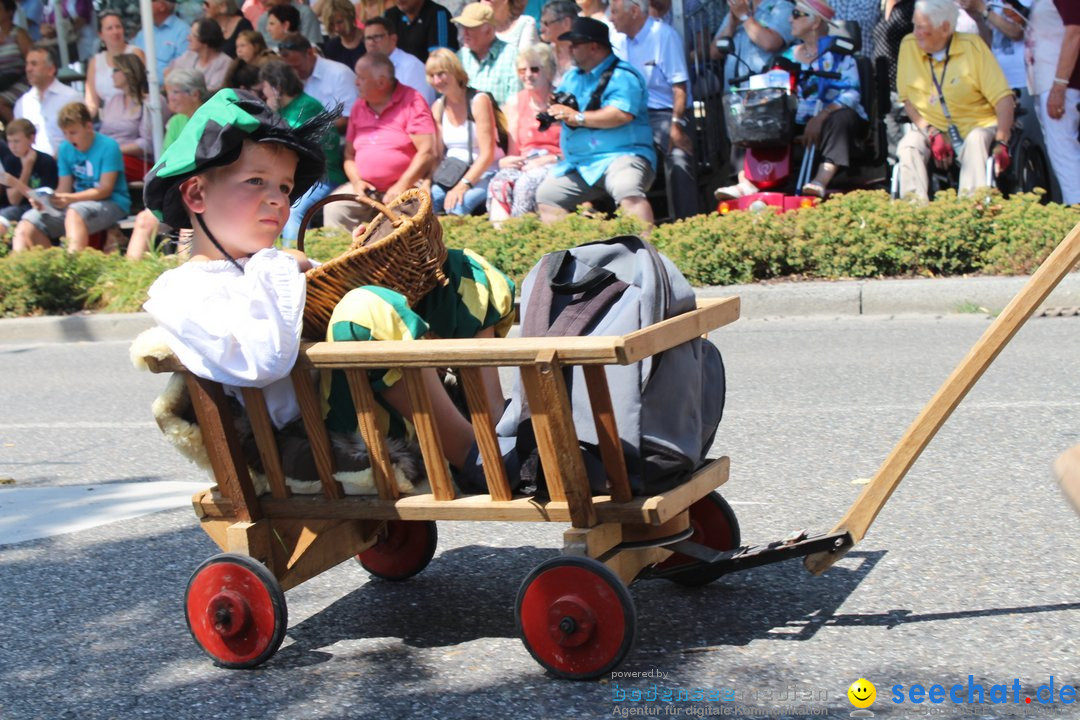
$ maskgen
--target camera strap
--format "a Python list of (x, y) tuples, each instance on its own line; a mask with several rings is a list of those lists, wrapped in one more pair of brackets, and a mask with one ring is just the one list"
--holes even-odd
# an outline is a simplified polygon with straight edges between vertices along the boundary
[(602, 96), (616, 69), (624, 62), (616, 57), (616, 61), (601, 74), (597, 85), (590, 97), (590, 99), (583, 111), (594, 111), (601, 108)]

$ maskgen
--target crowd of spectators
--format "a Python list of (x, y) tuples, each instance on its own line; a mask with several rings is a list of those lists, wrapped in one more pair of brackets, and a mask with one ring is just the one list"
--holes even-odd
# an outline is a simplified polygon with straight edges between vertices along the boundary
[[(17, 250), (54, 244), (62, 234), (76, 250), (126, 216), (154, 159), (152, 106), (163, 105), (166, 147), (196, 108), (222, 86), (258, 93), (290, 123), (298, 124), (321, 112), (338, 113), (337, 132), (325, 138), (328, 175), (295, 204), (282, 238), (293, 243), (306, 210), (331, 193), (362, 195), (386, 204), (410, 186), (428, 189), (438, 212), (459, 215), (485, 213), (495, 222), (533, 212), (552, 222), (585, 203), (611, 203), (650, 224), (654, 220), (648, 192), (658, 174), (664, 179), (671, 217), (699, 213), (694, 96), (728, 92), (738, 77), (767, 70), (781, 57), (786, 66), (828, 73), (836, 81), (797, 83), (796, 135), (819, 152), (816, 174), (798, 191), (824, 197), (835, 175), (847, 168), (869, 122), (855, 58), (831, 51), (831, 37), (843, 19), (858, 22), (860, 50), (887, 78), (892, 95), (877, 102), (904, 108), (890, 119), (901, 195), (927, 196), (932, 169), (955, 172), (961, 193), (987, 183), (986, 169), (1007, 170), (1016, 96), (1031, 99), (1065, 203), (1080, 203), (1080, 3), (1063, 0), (683, 0), (684, 35), (673, 27), (670, 0), (549, 0), (526, 11), (525, 0), (486, 0), (447, 7), (433, 0), (250, 0), (203, 0), (203, 16), (186, 23), (171, 0), (151, 0), (161, 103), (150, 97), (143, 30), (129, 39), (120, 13), (109, 9), (93, 18), (88, 0), (60, 3), (73, 53), (86, 73), (79, 91), (58, 80), (55, 17), (30, 13), (31, 4), (0, 0), (0, 116), (8, 143), (0, 143), (0, 224)], [(153, 246), (154, 236), (180, 233), (144, 210), (136, 216), (127, 256), (137, 258)], [(352, 229), (375, 211), (340, 201), (323, 208), (324, 223)], [(741, 197), (759, 189), (742, 174), (717, 197)], [(733, 148), (732, 172), (742, 167), (742, 152)], [(728, 37), (734, 51), (723, 55), (717, 42)]]

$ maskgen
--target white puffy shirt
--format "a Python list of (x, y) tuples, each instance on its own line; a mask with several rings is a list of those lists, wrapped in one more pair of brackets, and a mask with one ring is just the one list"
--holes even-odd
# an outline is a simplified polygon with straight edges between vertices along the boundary
[(227, 393), (242, 400), (238, 387), (263, 387), (271, 419), (279, 429), (299, 416), (299, 408), (289, 376), (298, 356), (307, 282), (294, 257), (269, 247), (239, 261), (243, 273), (228, 260), (194, 261), (163, 273), (150, 288), (144, 308), (168, 334), (170, 348), (185, 366), (197, 376), (224, 383)]

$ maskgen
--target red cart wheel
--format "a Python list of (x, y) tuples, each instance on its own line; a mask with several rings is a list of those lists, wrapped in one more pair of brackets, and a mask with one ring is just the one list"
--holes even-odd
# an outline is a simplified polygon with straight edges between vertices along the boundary
[(188, 627), (196, 643), (220, 666), (228, 668), (249, 668), (257, 666), (271, 657), (283, 642), (287, 625), (287, 612), (284, 593), (273, 574), (262, 564), (247, 556), (232, 554), (220, 554), (205, 561), (195, 570), (188, 582), (184, 601)]
[(435, 554), (438, 538), (437, 527), (435, 521), (388, 521), (378, 542), (356, 556), (358, 561), (370, 574), (383, 579), (395, 581), (404, 580), (417, 574), (427, 566)]
[[(719, 493), (714, 491), (699, 500), (690, 506), (690, 523), (693, 533), (689, 540), (717, 551), (727, 551), (739, 547), (741, 540), (740, 528), (733, 509)], [(692, 587), (705, 585), (725, 574), (718, 568), (711, 567), (693, 558), (679, 553), (675, 553), (656, 567), (661, 570), (666, 570), (686, 566), (685, 570), (667, 578), (676, 583)]]
[(536, 567), (522, 583), (516, 600), (515, 617), (523, 642), (535, 660), (555, 675), (570, 679), (592, 679), (607, 673), (624, 659), (632, 647), (636, 631), (636, 611), (629, 591), (619, 578), (603, 564), (590, 558), (565, 556), (547, 561)]

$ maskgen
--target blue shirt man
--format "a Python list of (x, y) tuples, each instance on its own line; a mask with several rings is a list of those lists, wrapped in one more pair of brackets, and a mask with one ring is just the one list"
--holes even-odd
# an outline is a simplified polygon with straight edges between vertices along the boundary
[[(627, 212), (651, 224), (654, 216), (645, 195), (655, 176), (656, 158), (648, 115), (648, 91), (642, 74), (612, 53), (607, 24), (590, 18), (577, 17), (570, 30), (558, 39), (570, 42), (575, 67), (568, 71), (558, 89), (575, 97), (576, 107), (556, 103), (547, 110), (555, 119), (564, 122), (560, 140), (564, 159), (554, 166), (537, 191), (538, 210), (543, 221), (557, 220), (582, 202), (609, 195)], [(603, 82), (598, 103), (591, 102)]]
[[(159, 81), (164, 81), (164, 70), (171, 61), (188, 50), (188, 37), (191, 27), (174, 13), (175, 3), (170, 0), (153, 0), (151, 6), (154, 25), (154, 37), (157, 77)], [(144, 32), (141, 28), (132, 41), (134, 45), (146, 52)]]
[(629, 154), (639, 155), (644, 158), (655, 168), (655, 154), (647, 113), (648, 95), (644, 79), (633, 67), (619, 61), (613, 54), (587, 73), (573, 67), (567, 74), (559, 88), (559, 92), (568, 92), (575, 97), (579, 108), (586, 108), (601, 76), (609, 67), (616, 66), (601, 98), (601, 107), (613, 107), (634, 116), (630, 122), (614, 128), (589, 128), (581, 125), (564, 127), (560, 137), (565, 159), (553, 170), (555, 175), (563, 175), (573, 170), (578, 172), (587, 183), (595, 184), (615, 158)]

